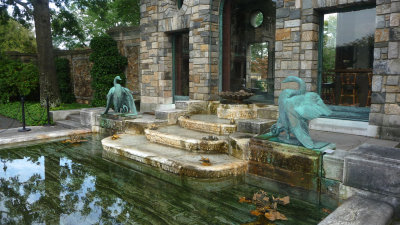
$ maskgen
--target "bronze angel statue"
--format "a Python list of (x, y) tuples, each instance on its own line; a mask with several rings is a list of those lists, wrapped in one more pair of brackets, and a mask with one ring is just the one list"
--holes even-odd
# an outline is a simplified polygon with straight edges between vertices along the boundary
[(309, 134), (309, 120), (315, 119), (323, 115), (327, 115), (331, 114), (331, 110), (327, 107), (317, 93), (311, 92), (306, 92), (306, 83), (301, 79), (294, 76), (288, 76), (282, 83), (295, 82), (299, 84), (299, 89), (286, 89), (282, 91), (278, 99), (279, 111), (279, 115), (277, 123), (272, 126), (270, 133), (260, 136), (277, 137), (283, 132), (285, 132), (284, 142), (291, 142), (289, 141), (292, 135), (304, 146), (311, 149), (316, 147)]
[(135, 106), (133, 97), (130, 90), (127, 88), (122, 87), (122, 86), (117, 82), (121, 80), (120, 76), (116, 76), (114, 79), (114, 87), (112, 87), (109, 91), (107, 95), (107, 102), (106, 109), (104, 113), (105, 114), (107, 114), (112, 103), (114, 111), (118, 113), (128, 113), (131, 115), (137, 115), (136, 107)]

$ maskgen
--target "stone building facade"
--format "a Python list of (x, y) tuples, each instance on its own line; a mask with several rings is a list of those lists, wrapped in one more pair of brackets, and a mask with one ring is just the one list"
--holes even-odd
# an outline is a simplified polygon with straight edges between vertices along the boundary
[[(273, 95), (276, 104), (281, 91), (293, 84), (281, 82), (288, 76), (292, 75), (301, 77), (306, 83), (308, 91), (320, 91), (321, 84), (322, 34), (324, 15), (343, 11), (347, 12), (364, 8), (372, 8), (376, 10), (375, 17), (375, 30), (373, 42), (373, 62), (371, 62), (371, 72), (368, 76), (372, 79), (368, 93), (367, 106), (363, 112), (367, 112), (369, 125), (379, 137), (386, 139), (400, 140), (400, 66), (399, 50), (400, 32), (400, 2), (387, 0), (368, 1), (344, 0), (279, 0), (275, 2), (258, 0), (245, 1), (235, 0), (186, 0), (182, 1), (172, 0), (142, 0), (140, 9), (141, 13), (140, 34), (140, 75), (141, 107), (142, 111), (150, 111), (156, 109), (157, 105), (174, 103), (176, 66), (174, 62), (176, 55), (176, 48), (174, 38), (181, 33), (187, 33), (189, 37), (189, 100), (213, 100), (218, 99), (217, 93), (224, 90), (224, 73), (224, 57), (235, 54), (225, 53), (224, 40), (230, 40), (225, 36), (224, 25), (225, 14), (227, 4), (236, 4), (237, 8), (231, 7), (232, 15), (243, 9), (243, 4), (252, 5), (257, 5), (264, 14), (264, 24), (267, 18), (274, 24), (274, 36), (271, 40), (267, 38), (270, 50), (269, 60), (272, 61)], [(275, 7), (273, 12), (263, 9), (262, 4), (270, 4), (267, 8)], [(250, 13), (256, 9), (249, 7)], [(249, 19), (244, 16), (239, 19)], [(250, 32), (247, 27), (244, 32)]]

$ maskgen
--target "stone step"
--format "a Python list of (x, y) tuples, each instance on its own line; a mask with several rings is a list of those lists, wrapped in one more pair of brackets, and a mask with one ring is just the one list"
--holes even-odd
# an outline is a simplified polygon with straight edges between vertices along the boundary
[(141, 114), (139, 118), (134, 119), (125, 121), (125, 128), (124, 132), (128, 134), (144, 134), (144, 130), (149, 128), (156, 127), (164, 126), (168, 124), (167, 120), (156, 119), (154, 115), (145, 114)]
[(119, 139), (113, 140), (110, 136), (102, 140), (102, 144), (105, 151), (111, 152), (135, 161), (143, 163), (173, 173), (185, 176), (200, 178), (217, 178), (235, 176), (244, 174), (247, 169), (247, 164), (246, 162), (224, 154), (207, 154), (206, 156), (210, 161), (211, 165), (207, 166), (202, 164), (200, 160), (203, 155), (179, 149), (152, 143), (147, 140), (145, 136), (139, 135), (122, 134)]
[(72, 114), (68, 116), (67, 119), (68, 120), (70, 120), (81, 123), (81, 119), (80, 114)]
[(276, 120), (266, 119), (249, 119), (247, 120), (238, 120), (237, 123), (238, 123), (237, 128), (238, 132), (248, 133), (261, 134), (267, 133), (272, 125), (276, 123)]
[(58, 120), (60, 121), (56, 121), (56, 125), (63, 126), (61, 127), (73, 129), (77, 128), (81, 128), (83, 127), (80, 122), (78, 122), (71, 120)]
[(217, 115), (201, 114), (197, 114), (189, 117), (185, 117), (183, 116), (178, 118), (178, 123), (181, 127), (202, 132), (210, 133), (220, 135), (227, 135), (236, 131), (237, 125), (235, 124), (230, 124), (230, 120), (226, 119), (221, 119), (216, 116)]
[(268, 106), (261, 108), (257, 109), (257, 118), (264, 119), (277, 120), (279, 115), (278, 112), (278, 106), (272, 105), (268, 105)]
[(158, 119), (163, 120), (167, 120), (168, 122), (168, 124), (176, 124), (179, 117), (183, 115), (187, 114), (187, 112), (186, 110), (176, 109), (165, 109), (161, 110), (156, 110), (155, 113), (155, 118)]
[[(190, 130), (175, 125), (173, 126), (169, 126), (161, 127), (157, 129), (146, 129), (145, 132), (146, 138), (151, 142), (165, 145), (186, 150), (194, 152), (209, 153), (228, 153), (228, 146), (227, 137), (221, 136), (213, 136), (207, 133)], [(203, 139), (211, 136), (218, 139), (216, 140), (207, 140)]]

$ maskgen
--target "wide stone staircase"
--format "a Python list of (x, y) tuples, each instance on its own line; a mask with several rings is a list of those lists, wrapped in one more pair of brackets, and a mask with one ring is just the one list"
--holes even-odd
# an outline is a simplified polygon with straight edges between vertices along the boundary
[(156, 111), (155, 116), (144, 115), (140, 118), (124, 121), (124, 132), (116, 139), (111, 136), (102, 140), (102, 144), (105, 151), (111, 152), (129, 159), (149, 165), (173, 173), (190, 177), (205, 178), (220, 178), (241, 175), (247, 171), (248, 145), (250, 138), (268, 129), (276, 120), (261, 118), (251, 120), (229, 119), (219, 118), (215, 112), (208, 112), (200, 107), (194, 107), (189, 103), (183, 104), (176, 104), (177, 108), (169, 108)]

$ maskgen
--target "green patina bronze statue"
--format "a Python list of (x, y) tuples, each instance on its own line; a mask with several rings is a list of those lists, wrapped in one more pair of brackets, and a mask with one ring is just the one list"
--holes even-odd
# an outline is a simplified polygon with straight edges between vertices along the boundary
[(121, 80), (122, 79), (118, 76), (117, 75), (114, 79), (114, 87), (112, 87), (109, 91), (107, 95), (107, 102), (106, 109), (104, 113), (105, 114), (107, 114), (112, 103), (113, 107), (113, 108), (116, 113), (125, 113), (129, 115), (137, 115), (137, 111), (134, 103), (134, 99), (129, 89), (123, 87), (117, 82)]
[[(271, 130), (269, 133), (259, 136), (259, 138), (264, 138), (268, 139), (274, 137), (278, 137), (283, 142), (291, 144), (300, 144), (309, 149), (318, 148), (312, 140), (309, 134), (309, 120), (315, 119), (323, 115), (327, 115), (331, 114), (331, 110), (327, 107), (317, 93), (311, 92), (306, 92), (306, 83), (301, 79), (294, 76), (288, 76), (282, 83), (295, 82), (299, 84), (299, 90), (289, 89), (282, 90), (278, 100), (279, 110), (279, 115), (277, 123), (271, 126)], [(283, 131), (287, 137), (279, 137)], [(291, 138), (293, 134), (295, 138)]]

